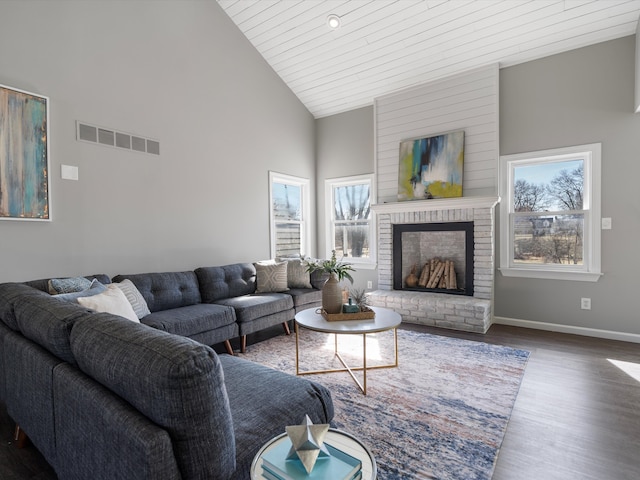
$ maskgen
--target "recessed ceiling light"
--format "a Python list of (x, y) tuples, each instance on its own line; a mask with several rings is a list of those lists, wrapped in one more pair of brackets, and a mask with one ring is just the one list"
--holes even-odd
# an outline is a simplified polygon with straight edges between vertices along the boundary
[(328, 27), (333, 30), (337, 30), (341, 25), (341, 20), (339, 16), (334, 14), (329, 14), (326, 21)]

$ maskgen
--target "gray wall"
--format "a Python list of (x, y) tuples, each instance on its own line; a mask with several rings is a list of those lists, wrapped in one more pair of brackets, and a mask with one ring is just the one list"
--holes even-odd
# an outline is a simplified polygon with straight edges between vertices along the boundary
[[(509, 278), (496, 275), (495, 316), (630, 333), (640, 334), (640, 316), (635, 299), (638, 295), (638, 271), (640, 267), (638, 252), (638, 239), (640, 235), (640, 197), (637, 192), (640, 175), (640, 115), (634, 114), (635, 36), (630, 36), (503, 69), (500, 74), (500, 142), (502, 155), (596, 142), (602, 142), (602, 217), (612, 217), (613, 229), (602, 231), (602, 270), (605, 274), (597, 283)], [(592, 311), (580, 310), (580, 297), (591, 297)]]
[[(34, 1), (0, 1), (0, 83), (50, 97), (52, 222), (0, 221), (0, 281), (18, 281), (41, 277), (101, 272), (113, 275), (118, 273), (190, 269), (199, 266), (258, 260), (269, 257), (268, 170), (314, 179), (315, 171), (315, 120), (227, 17), (215, 1)], [(139, 154), (75, 141), (75, 120), (159, 139), (161, 156)], [(60, 179), (60, 164), (79, 166), (79, 182)]]
[[(640, 317), (634, 299), (637, 294), (637, 272), (640, 267), (637, 251), (638, 238), (640, 234), (640, 197), (635, 194), (640, 173), (640, 115), (634, 113), (635, 36), (631, 36), (500, 70), (500, 149), (502, 155), (596, 142), (602, 142), (602, 216), (612, 218), (613, 229), (602, 231), (602, 267), (604, 275), (597, 283), (509, 278), (496, 275), (495, 315), (531, 326), (544, 322), (562, 326), (604, 330), (640, 335)], [(374, 159), (368, 156), (374, 142), (373, 133), (368, 136), (363, 135), (371, 125), (373, 114), (372, 109), (364, 109), (318, 120), (317, 152), (325, 154), (318, 157), (318, 188), (322, 186), (323, 179), (338, 176), (343, 169), (348, 169), (348, 174), (370, 173)], [(592, 311), (580, 310), (580, 297), (591, 297)], [(319, 243), (324, 242), (323, 221), (319, 221)], [(323, 195), (318, 196), (318, 206), (322, 205)]]
[[(318, 243), (317, 255), (323, 257), (326, 250), (326, 244), (327, 222), (325, 210), (325, 180), (334, 178), (374, 173), (374, 140), (373, 107), (371, 106), (323, 118), (316, 120), (316, 145), (317, 168), (316, 172)], [(359, 268), (355, 274), (353, 287), (359, 289), (366, 288), (367, 281), (372, 281), (373, 288), (377, 288), (377, 271)]]

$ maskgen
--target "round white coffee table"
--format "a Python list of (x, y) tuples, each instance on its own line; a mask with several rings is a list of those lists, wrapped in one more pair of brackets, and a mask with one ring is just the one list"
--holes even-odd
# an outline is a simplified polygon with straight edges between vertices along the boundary
[[(375, 459), (370, 450), (361, 442), (353, 436), (343, 431), (331, 428), (327, 433), (325, 437), (324, 442), (358, 459), (362, 462), (362, 480), (375, 480), (377, 477), (377, 467)], [(288, 434), (284, 433), (266, 443), (258, 452), (254, 458), (250, 470), (251, 480), (260, 480), (264, 478), (262, 464), (262, 456), (269, 450), (285, 440)]]
[[(313, 308), (304, 310), (295, 315), (296, 355), (296, 375), (303, 375), (339, 372), (348, 372), (356, 384), (365, 396), (367, 391), (367, 371), (373, 369), (398, 367), (398, 351), (397, 328), (401, 323), (402, 319), (400, 315), (392, 310), (379, 307), (370, 307), (375, 313), (374, 319), (359, 320), (327, 321), (320, 312), (320, 309)], [(339, 369), (300, 371), (299, 366), (300, 345), (299, 340), (299, 327), (319, 332), (335, 334), (335, 354), (345, 368)], [(366, 334), (381, 332), (393, 329), (394, 337), (394, 363), (383, 365), (367, 366), (366, 341)], [(349, 367), (339, 353), (337, 338), (337, 334), (363, 335), (363, 361), (361, 367)], [(363, 379), (362, 384), (355, 375), (353, 371), (362, 371)]]

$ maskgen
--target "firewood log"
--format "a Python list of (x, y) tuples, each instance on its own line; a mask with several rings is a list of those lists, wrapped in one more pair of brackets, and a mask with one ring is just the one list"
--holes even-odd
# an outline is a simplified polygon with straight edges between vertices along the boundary
[(441, 280), (441, 287), (439, 288), (444, 288), (448, 289), (450, 284), (450, 264), (453, 263), (449, 260), (448, 259), (445, 263), (445, 267), (444, 274)]
[(444, 262), (440, 262), (437, 266), (433, 275), (429, 282), (427, 284), (427, 288), (435, 288), (438, 284), (442, 275), (443, 275), (445, 264)]
[(450, 268), (450, 275), (451, 285), (451, 289), (457, 289), (457, 279), (453, 261)]
[(418, 283), (418, 286), (422, 287), (426, 287), (427, 281), (428, 283), (429, 273), (429, 262), (426, 262), (421, 272)]

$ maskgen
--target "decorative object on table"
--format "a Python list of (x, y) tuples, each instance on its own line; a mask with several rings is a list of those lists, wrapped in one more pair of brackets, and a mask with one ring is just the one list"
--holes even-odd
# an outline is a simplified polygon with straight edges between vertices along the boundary
[(50, 190), (48, 133), (49, 125), (48, 105), (49, 101), (47, 97), (0, 85), (0, 160), (0, 203), (0, 219), (19, 220), (50, 220), (49, 195)]
[(356, 313), (360, 312), (360, 307), (356, 304), (353, 303), (353, 299), (349, 296), (348, 303), (343, 305), (343, 313)]
[(302, 463), (307, 473), (311, 472), (321, 451), (326, 456), (330, 455), (324, 444), (324, 439), (329, 429), (330, 424), (322, 424), (314, 425), (308, 415), (305, 415), (305, 419), (301, 425), (287, 426), (285, 430), (291, 441), (292, 445), (286, 459), (293, 459), (298, 458)]
[(358, 307), (362, 312), (369, 304), (368, 298), (366, 294), (366, 289), (351, 289), (350, 292), (350, 296)]
[(322, 289), (322, 309), (328, 313), (341, 313), (343, 304), (342, 295), (342, 290), (339, 282), (346, 278), (353, 284), (353, 279), (350, 272), (356, 271), (350, 263), (336, 260), (336, 251), (333, 249), (331, 259), (322, 261), (310, 260), (306, 260), (307, 270), (311, 273), (318, 271), (329, 274), (329, 278), (324, 285)]
[(464, 154), (464, 130), (425, 138), (405, 140), (400, 143), (398, 187), (398, 201), (443, 198), (462, 197)]
[[(362, 479), (362, 461), (347, 453), (329, 444), (323, 444), (325, 452), (321, 452), (311, 471), (307, 471), (298, 457), (290, 458), (288, 453), (293, 447), (291, 436), (287, 436), (284, 440), (277, 443), (262, 454), (262, 477), (268, 480), (356, 480)], [(296, 426), (305, 429), (305, 425)]]
[[(325, 375), (321, 382), (331, 390), (336, 411), (341, 413), (333, 420), (338, 429), (357, 433), (369, 445), (378, 465), (378, 479), (411, 479), (438, 478), (442, 480), (465, 479), (490, 480), (520, 386), (529, 354), (524, 351), (497, 345), (398, 329), (398, 342), (402, 347), (402, 367), (380, 370), (379, 382), (371, 384), (372, 394), (363, 396), (359, 390), (352, 388), (353, 379), (347, 375)], [(280, 335), (255, 345), (244, 358), (289, 373), (295, 369), (295, 352), (288, 337)], [(301, 348), (305, 353), (302, 368), (331, 362), (335, 357), (334, 349), (326, 347), (326, 333), (306, 331), (300, 339)], [(353, 363), (361, 361), (361, 340), (350, 336), (339, 336), (345, 359)], [(376, 340), (381, 362), (391, 361), (393, 354), (393, 336), (387, 333), (368, 335)]]
[(358, 312), (352, 313), (338, 313), (332, 314), (322, 310), (320, 312), (324, 319), (330, 322), (335, 321), (360, 320), (370, 320), (375, 318), (375, 312), (368, 307), (365, 306), (360, 308)]

